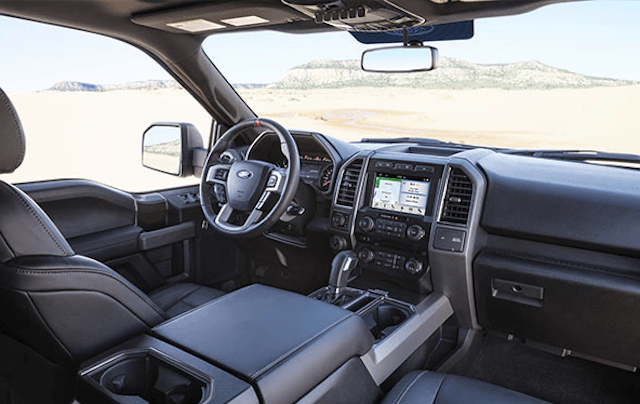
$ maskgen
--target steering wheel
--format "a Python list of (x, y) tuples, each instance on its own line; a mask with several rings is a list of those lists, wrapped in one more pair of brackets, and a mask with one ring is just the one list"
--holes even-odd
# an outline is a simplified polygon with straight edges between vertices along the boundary
[[(267, 119), (251, 119), (239, 123), (230, 128), (216, 143), (205, 161), (199, 188), (201, 205), (205, 218), (219, 232), (236, 238), (247, 238), (259, 235), (271, 228), (284, 213), (294, 196), (299, 182), (300, 164), (298, 148), (292, 136), (287, 129), (275, 121)], [(267, 128), (278, 136), (282, 152), (289, 162), (288, 168), (280, 168), (271, 163), (255, 160), (240, 160), (229, 163), (221, 162), (220, 155), (231, 146), (238, 135), (249, 127)], [(211, 192), (212, 188), (217, 201), (223, 204), (217, 215), (212, 206)], [(276, 197), (277, 201), (268, 209)]]

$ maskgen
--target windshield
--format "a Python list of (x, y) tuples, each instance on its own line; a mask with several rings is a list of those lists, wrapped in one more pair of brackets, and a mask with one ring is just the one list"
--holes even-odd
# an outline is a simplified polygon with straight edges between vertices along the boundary
[(465, 144), (514, 148), (579, 149), (640, 153), (640, 145), (635, 120), (640, 99), (640, 31), (637, 27), (640, 5), (638, 1), (598, 1), (553, 5), (519, 16), (475, 20), (475, 37), (470, 40), (428, 43), (439, 48), (440, 60), (438, 69), (430, 72), (391, 74), (362, 72), (358, 64), (361, 51), (381, 46), (360, 44), (348, 32), (296, 35), (265, 31), (213, 35), (204, 42), (205, 52), (257, 115), (278, 120), (291, 129), (309, 130), (350, 141), (378, 137), (408, 137), (431, 138)]

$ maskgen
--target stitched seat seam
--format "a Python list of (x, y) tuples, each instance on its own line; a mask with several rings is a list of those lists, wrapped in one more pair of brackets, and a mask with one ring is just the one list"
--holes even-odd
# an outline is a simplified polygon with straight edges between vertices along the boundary
[(146, 296), (142, 296), (119, 279), (109, 274), (103, 272), (84, 269), (49, 270), (30, 270), (14, 267), (5, 263), (0, 265), (12, 271), (19, 273), (35, 275), (42, 275), (76, 273), (81, 273), (102, 276), (117, 282), (126, 288), (131, 292), (142, 299), (148, 307), (152, 309), (163, 318), (165, 317), (165, 313), (159, 311), (145, 301)]
[(47, 234), (62, 253), (67, 254), (68, 252), (51, 232), (49, 228), (45, 224), (29, 203), (11, 186), (3, 182), (1, 183), (8, 189), (12, 195), (22, 203), (36, 220), (45, 231)]
[(3, 104), (5, 108), (11, 115), (13, 119), (15, 125), (19, 134), (18, 138), (19, 144), (19, 152), (16, 157), (15, 162), (10, 166), (13, 167), (12, 172), (19, 166), (24, 155), (25, 147), (25, 143), (23, 131), (21, 129), (21, 125), (14, 108), (10, 101), (8, 97), (4, 92), (0, 90), (0, 95), (2, 96)]
[(417, 374), (411, 382), (403, 389), (401, 393), (398, 397), (394, 402), (393, 404), (397, 404), (401, 402), (401, 401), (408, 393), (408, 392), (418, 380), (425, 372), (422, 372)]
[(439, 394), (446, 378), (448, 376), (444, 376), (441, 380), (437, 390), (436, 389), (436, 394), (434, 397), (433, 403), (435, 404), (437, 400)]

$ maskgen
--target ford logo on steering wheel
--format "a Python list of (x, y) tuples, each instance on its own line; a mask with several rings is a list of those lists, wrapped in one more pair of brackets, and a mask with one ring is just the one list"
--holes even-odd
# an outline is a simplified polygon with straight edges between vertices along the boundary
[(252, 177), (253, 173), (251, 171), (245, 170), (241, 170), (237, 172), (237, 176), (242, 179), (247, 179), (251, 177)]

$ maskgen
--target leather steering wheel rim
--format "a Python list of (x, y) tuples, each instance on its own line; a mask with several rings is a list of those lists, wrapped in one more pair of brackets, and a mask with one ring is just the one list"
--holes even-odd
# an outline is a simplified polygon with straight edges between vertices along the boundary
[[(235, 238), (248, 238), (260, 235), (272, 227), (285, 212), (293, 198), (297, 189), (300, 173), (300, 162), (298, 149), (294, 139), (287, 129), (275, 121), (268, 119), (261, 118), (242, 121), (229, 129), (216, 143), (208, 155), (203, 167), (200, 185), (200, 202), (205, 218), (213, 228), (222, 233)], [(281, 169), (272, 164), (251, 160), (242, 160), (227, 164), (220, 162), (219, 158), (222, 153), (229, 148), (240, 133), (251, 127), (265, 128), (272, 131), (278, 136), (282, 151), (289, 163), (287, 169)], [(239, 226), (228, 223), (228, 219), (233, 212), (233, 202), (229, 197), (229, 186), (233, 186), (232, 181), (240, 181), (245, 177), (250, 178), (254, 176), (261, 176), (268, 175), (268, 179), (260, 193), (260, 198), (251, 209), (250, 213), (244, 224)], [(210, 191), (217, 184), (225, 187), (225, 202), (219, 213), (215, 212), (212, 206), (213, 201)], [(263, 203), (275, 193), (279, 198), (273, 207), (267, 212), (260, 212), (260, 204)], [(252, 164), (246, 169), (237, 170), (235, 163)], [(261, 186), (259, 178), (255, 190), (247, 191), (255, 195)], [(241, 187), (237, 194), (244, 194)], [(275, 177), (276, 184), (272, 185)], [(247, 204), (252, 204), (250, 199)]]

